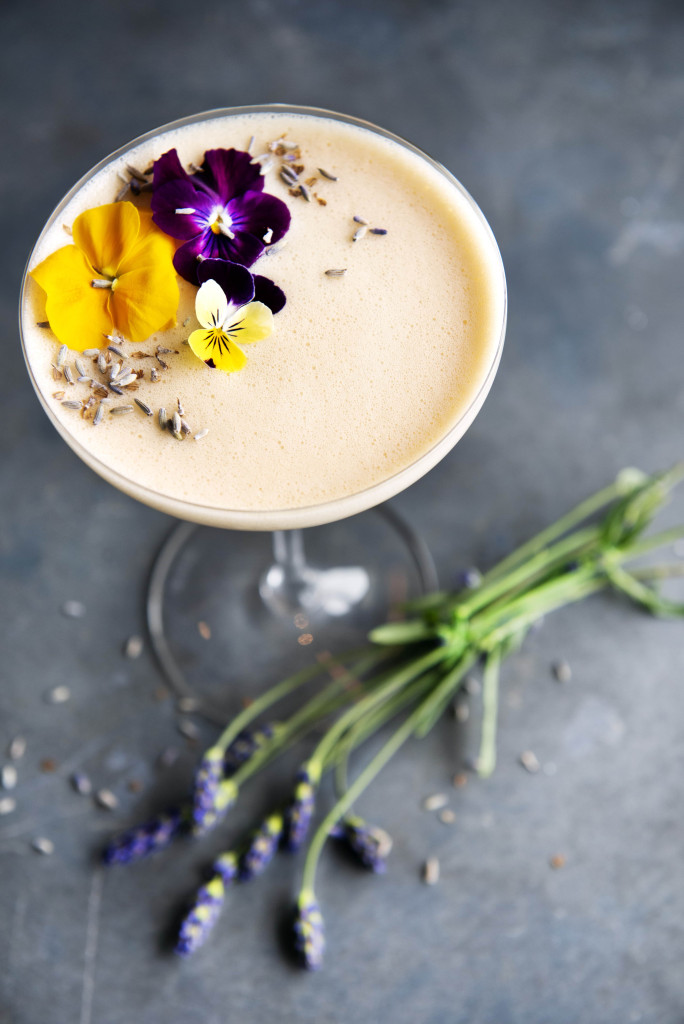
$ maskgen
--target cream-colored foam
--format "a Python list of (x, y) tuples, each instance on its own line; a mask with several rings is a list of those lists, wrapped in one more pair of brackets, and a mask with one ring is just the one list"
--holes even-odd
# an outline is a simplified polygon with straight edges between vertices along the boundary
[[(457, 437), (441, 440), (461, 421), (464, 430), (484, 397), (483, 387), (497, 355), (505, 316), (503, 275), (496, 246), (480, 216), (448, 177), (409, 149), (359, 126), (315, 116), (275, 112), (223, 117), (182, 127), (145, 142), (106, 165), (80, 189), (40, 238), (30, 265), (70, 241), (64, 230), (83, 209), (111, 201), (121, 185), (116, 172), (129, 162), (142, 166), (175, 145), (183, 163), (200, 162), (205, 149), (218, 146), (244, 148), (255, 134), (254, 154), (283, 133), (301, 146), (307, 177), (321, 166), (339, 177), (336, 183), (319, 177), (314, 189), (328, 205), (291, 197), (274, 169), (266, 175), (266, 189), (288, 203), (293, 219), (282, 251), (262, 258), (252, 269), (273, 278), (287, 294), (287, 305), (276, 317), (273, 337), (245, 349), (250, 360), (243, 371), (229, 375), (205, 367), (182, 342), (195, 327), (193, 287), (182, 281), (178, 328), (126, 349), (154, 351), (156, 343), (178, 350), (160, 384), (149, 382), (150, 361), (130, 360), (148, 371), (136, 395), (155, 409), (172, 410), (179, 395), (192, 430), (210, 429), (203, 441), (177, 441), (138, 409), (128, 416), (108, 417), (96, 428), (50, 396), (58, 388), (50, 371), (59, 345), (50, 331), (34, 326), (44, 315), (41, 290), (29, 279), (23, 307), (23, 332), (28, 361), (40, 396), (65, 438), (94, 469), (129, 493), (174, 515), (223, 525), (262, 528), (320, 522), (359, 510), (396, 492), (436, 462)], [(354, 213), (389, 232), (352, 243)], [(86, 397), (86, 386), (67, 387), (67, 398)], [(347, 267), (344, 278), (326, 277), (325, 269)], [(365, 498), (361, 494), (384, 480), (387, 485)], [(431, 450), (420, 469), (406, 471)], [(324, 510), (310, 507), (342, 500)]]

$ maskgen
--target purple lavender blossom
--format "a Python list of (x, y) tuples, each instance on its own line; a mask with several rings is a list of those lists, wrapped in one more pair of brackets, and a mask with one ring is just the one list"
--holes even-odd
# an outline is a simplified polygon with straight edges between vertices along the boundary
[(223, 259), (249, 267), (264, 253), (266, 236), (271, 244), (282, 238), (290, 225), (290, 214), (286, 204), (276, 197), (263, 193), (264, 181), (259, 164), (252, 164), (250, 154), (232, 149), (218, 149), (206, 151), (201, 169), (191, 176), (182, 168), (176, 150), (172, 149), (155, 162), (152, 201), (153, 218), (162, 231), (184, 242), (175, 253), (173, 263), (178, 273), (193, 284), (198, 284), (198, 264), (201, 257)]
[(245, 730), (238, 735), (225, 752), (224, 759), (224, 773), (227, 777), (234, 772), (244, 763), (249, 760), (258, 749), (274, 735), (275, 728), (273, 724), (267, 723), (255, 731)]
[(290, 852), (297, 852), (300, 848), (306, 837), (313, 815), (315, 804), (316, 787), (318, 780), (316, 773), (312, 772), (308, 766), (303, 766), (297, 774), (297, 784), (295, 788), (293, 800), (286, 812), (286, 822), (284, 846)]
[(206, 751), (195, 776), (192, 814), (193, 826), (193, 831), (200, 834), (206, 831), (214, 822), (223, 774), (223, 750), (219, 747), (213, 747)]
[(168, 846), (185, 827), (186, 819), (180, 809), (174, 809), (159, 816), (146, 824), (132, 828), (118, 835), (108, 844), (103, 853), (103, 860), (107, 865), (130, 863), (145, 857)]
[(302, 957), (304, 965), (308, 970), (318, 970), (322, 965), (325, 947), (324, 924), (320, 908), (313, 893), (308, 891), (301, 891), (297, 906), (297, 915), (294, 927), (295, 935), (295, 947)]
[(242, 882), (249, 881), (261, 874), (271, 861), (276, 851), (283, 831), (284, 821), (281, 812), (268, 817), (254, 834), (249, 846), (244, 853), (240, 862), (239, 877)]
[(217, 872), (207, 884), (201, 886), (197, 892), (193, 905), (181, 924), (175, 949), (180, 956), (189, 956), (204, 944), (217, 921), (225, 899), (226, 888), (233, 880), (226, 874)]
[(392, 840), (388, 833), (379, 827), (370, 825), (362, 818), (355, 816), (349, 816), (329, 833), (332, 837), (344, 840), (350, 849), (358, 858), (363, 866), (376, 873), (383, 873), (386, 869), (386, 859), (392, 847)]

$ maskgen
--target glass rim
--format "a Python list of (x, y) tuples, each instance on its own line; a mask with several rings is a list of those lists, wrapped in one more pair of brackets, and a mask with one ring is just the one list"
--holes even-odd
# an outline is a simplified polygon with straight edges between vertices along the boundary
[[(23, 355), (33, 387), (50, 421), (72, 450), (92, 469), (107, 482), (140, 501), (168, 514), (194, 522), (221, 526), (219, 519), (226, 519), (226, 528), (261, 530), (294, 528), (300, 525), (299, 520), (309, 520), (312, 526), (334, 521), (368, 509), (396, 495), (416, 481), (448, 454), (468, 428), (485, 399), (498, 369), (505, 339), (507, 316), (507, 290), (504, 266), (496, 238), (483, 212), (465, 187), (448, 168), (408, 140), (367, 120), (323, 108), (279, 102), (215, 108), (177, 119), (144, 133), (110, 153), (81, 176), (56, 205), (43, 227), (29, 254), (22, 277), (19, 299), (19, 329)], [(329, 118), (362, 128), (395, 142), (426, 161), (455, 187), (477, 218), (491, 246), (499, 270), (502, 293), (501, 321), (498, 339), (486, 373), (477, 390), (448, 431), (408, 465), (361, 490), (305, 506), (293, 506), (283, 509), (227, 509), (164, 494), (124, 475), (90, 452), (65, 428), (50, 406), (33, 372), (26, 348), (23, 326), (23, 315), (29, 268), (42, 238), (77, 192), (101, 170), (142, 143), (169, 131), (217, 118), (270, 112), (298, 114)], [(326, 516), (325, 509), (335, 510), (336, 515)], [(163, 506), (173, 506), (172, 513)]]

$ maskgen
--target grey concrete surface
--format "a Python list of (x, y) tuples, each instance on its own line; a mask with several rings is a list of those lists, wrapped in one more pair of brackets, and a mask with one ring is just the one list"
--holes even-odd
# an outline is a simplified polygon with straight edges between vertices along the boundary
[[(680, 3), (626, 0), (573, 4), (365, 0), (206, 2), (5, 2), (0, 11), (1, 190), (0, 305), (3, 338), (0, 563), (2, 642), (0, 748), (21, 733), (29, 746), (18, 767), (17, 810), (0, 820), (0, 1020), (5, 1024), (215, 1024), (277, 1020), (310, 1024), (677, 1024), (684, 1018), (682, 806), (684, 710), (682, 625), (655, 621), (606, 596), (550, 618), (504, 669), (498, 769), (492, 779), (451, 791), (448, 781), (476, 740), (474, 727), (455, 738), (452, 722), (404, 751), (364, 797), (362, 810), (396, 837), (389, 873), (373, 879), (332, 854), (323, 861), (319, 886), (330, 944), (324, 972), (307, 977), (283, 955), (282, 927), (299, 867), (282, 857), (257, 886), (236, 889), (208, 947), (187, 963), (172, 957), (165, 937), (208, 854), (190, 845), (130, 869), (103, 871), (96, 854), (108, 832), (184, 792), (197, 750), (188, 749), (166, 774), (154, 768), (159, 750), (179, 740), (172, 701), (153, 698), (161, 679), (148, 651), (131, 663), (120, 656), (124, 638), (142, 630), (143, 578), (170, 521), (114, 491), (83, 466), (53, 431), (31, 391), (19, 349), (15, 307), (24, 260), (47, 215), (66, 189), (97, 160), (138, 133), (201, 108), (279, 99), (325, 106), (368, 118), (404, 135), (447, 164), (478, 199), (499, 238), (511, 290), (508, 339), (497, 382), (475, 425), (447, 459), (394, 503), (428, 539), (447, 585), (463, 565), (487, 565), (628, 464), (655, 470), (682, 456), (684, 280), (684, 16)], [(110, 815), (71, 791), (67, 779), (75, 767), (116, 791), (121, 807)], [(449, 829), (419, 809), (424, 794), (449, 789), (457, 824)], [(442, 860), (442, 882), (431, 890), (419, 883), (420, 863), (431, 852)], [(556, 774), (527, 775), (516, 761), (529, 748)], [(558, 656), (570, 660), (574, 679), (560, 687), (548, 668)], [(71, 702), (52, 707), (43, 694), (61, 682), (72, 690)], [(66, 620), (58, 609), (67, 598), (84, 602), (86, 617)], [(36, 835), (55, 842), (51, 858), (30, 850)], [(567, 858), (562, 871), (548, 867), (555, 853)], [(236, 706), (245, 680), (232, 680)]]

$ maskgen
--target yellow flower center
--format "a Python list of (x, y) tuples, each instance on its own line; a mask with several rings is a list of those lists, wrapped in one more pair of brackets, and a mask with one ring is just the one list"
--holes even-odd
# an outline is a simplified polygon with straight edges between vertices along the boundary
[(232, 219), (224, 207), (217, 206), (212, 211), (210, 217), (209, 224), (211, 231), (215, 234), (222, 234), (231, 239), (235, 237), (234, 233), (231, 229), (232, 223)]

